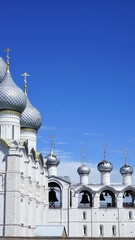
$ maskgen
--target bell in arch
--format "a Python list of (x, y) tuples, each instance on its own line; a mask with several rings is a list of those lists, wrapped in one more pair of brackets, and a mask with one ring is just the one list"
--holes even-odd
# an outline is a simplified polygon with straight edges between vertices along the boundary
[(88, 195), (85, 191), (82, 196), (82, 198), (80, 202), (81, 204), (85, 204), (90, 203), (89, 198), (88, 200)]
[(106, 190), (105, 192), (105, 196), (109, 196), (109, 194)]
[(104, 201), (105, 199), (103, 193), (101, 193), (100, 196), (100, 201)]
[(129, 197), (130, 196), (130, 192), (128, 191), (126, 191), (125, 196), (125, 197)]
[(58, 199), (57, 199), (55, 190), (52, 188), (49, 192), (49, 202), (58, 202)]

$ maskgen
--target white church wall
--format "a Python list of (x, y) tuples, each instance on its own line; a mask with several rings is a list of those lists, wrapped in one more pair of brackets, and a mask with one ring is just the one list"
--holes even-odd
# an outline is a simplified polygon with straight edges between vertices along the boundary
[(12, 139), (19, 140), (20, 138), (20, 114), (21, 113), (12, 111), (6, 110), (4, 110), (0, 112), (0, 123), (1, 129), (0, 134), (0, 138), (7, 139)]

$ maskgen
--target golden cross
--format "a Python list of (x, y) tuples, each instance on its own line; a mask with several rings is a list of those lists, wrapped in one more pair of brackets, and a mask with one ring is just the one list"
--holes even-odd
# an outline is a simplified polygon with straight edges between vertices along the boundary
[(27, 77), (31, 76), (25, 72), (21, 75), (24, 77), (24, 93), (27, 94), (27, 90), (26, 92), (27, 88)]
[(7, 47), (4, 51), (7, 52), (6, 59), (7, 57), (7, 63), (9, 66), (9, 61), (10, 57), (9, 54), (12, 50), (11, 49)]

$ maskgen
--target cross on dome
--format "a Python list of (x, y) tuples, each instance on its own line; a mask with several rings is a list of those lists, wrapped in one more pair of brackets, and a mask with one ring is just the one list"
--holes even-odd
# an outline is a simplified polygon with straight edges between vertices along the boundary
[(12, 50), (8, 47), (4, 50), (7, 54), (6, 56), (7, 60), (7, 66), (9, 66), (9, 61), (10, 57), (9, 54)]
[(106, 160), (106, 144), (104, 144), (104, 160)]
[(85, 157), (85, 148), (83, 144), (82, 149), (82, 161), (84, 165)]
[(27, 77), (31, 76), (27, 73), (25, 71), (21, 76), (25, 77), (24, 78), (24, 92), (26, 96), (27, 93)]
[(54, 137), (55, 139), (54, 135), (52, 135), (50, 136), (51, 144), (51, 152), (53, 152), (54, 148)]

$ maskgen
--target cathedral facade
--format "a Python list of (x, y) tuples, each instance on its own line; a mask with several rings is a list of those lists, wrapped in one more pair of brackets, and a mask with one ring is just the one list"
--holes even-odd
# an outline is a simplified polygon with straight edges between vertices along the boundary
[(101, 175), (101, 181), (99, 184), (89, 183), (88, 179), (90, 172), (90, 168), (84, 163), (77, 169), (80, 179), (79, 183), (75, 185), (72, 184), (69, 177), (57, 175), (57, 169), (60, 162), (52, 146), (49, 154), (44, 157), (41, 152), (38, 152), (36, 148), (37, 138), (37, 133), (42, 123), (41, 115), (37, 109), (32, 105), (27, 95), (27, 87), (26, 83), (27, 73), (23, 73), (24, 79), (24, 92), (17, 86), (11, 76), (9, 62), (9, 49), (7, 49), (7, 63), (0, 56), (0, 236), (50, 236), (57, 234), (57, 230), (63, 227), (66, 236), (73, 237), (135, 237), (135, 185), (132, 184), (131, 180), (133, 172), (133, 168), (126, 162), (120, 169), (120, 173), (122, 177), (121, 183), (117, 184), (111, 184), (110, 177), (110, 173), (113, 169), (112, 163), (106, 159), (106, 153), (104, 153), (104, 159), (98, 164), (97, 168)]

